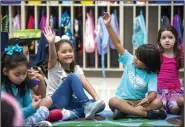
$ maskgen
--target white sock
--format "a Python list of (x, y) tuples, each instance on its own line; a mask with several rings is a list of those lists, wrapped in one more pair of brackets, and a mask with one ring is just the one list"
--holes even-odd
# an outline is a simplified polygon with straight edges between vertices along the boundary
[(70, 118), (71, 112), (71, 111), (63, 108), (62, 111), (62, 116), (63, 116), (62, 120), (68, 120)]

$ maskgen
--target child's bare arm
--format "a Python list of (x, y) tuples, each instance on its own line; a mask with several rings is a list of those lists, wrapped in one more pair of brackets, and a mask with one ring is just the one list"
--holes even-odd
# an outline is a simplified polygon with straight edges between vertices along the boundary
[(55, 39), (55, 34), (49, 26), (47, 26), (46, 28), (45, 26), (44, 32), (43, 32), (45, 36), (48, 41), (49, 45), (49, 54), (48, 65), (48, 69), (49, 69), (53, 68), (56, 64), (57, 60), (57, 55), (54, 41)]
[(143, 98), (141, 102), (136, 105), (139, 106), (140, 105), (145, 107), (146, 106), (149, 104), (156, 98), (157, 94), (158, 93), (151, 91), (153, 92), (149, 92), (147, 97), (144, 98), (144, 100)]
[(83, 86), (88, 93), (94, 98), (92, 99), (99, 100), (100, 99), (97, 93), (93, 87), (89, 82), (85, 76), (86, 75), (81, 75), (80, 77), (81, 83), (82, 81)]
[(30, 69), (27, 74), (28, 74), (28, 78), (31, 80), (36, 80), (40, 82), (34, 87), (32, 89), (34, 93), (34, 94), (39, 95), (41, 95), (42, 98), (44, 98), (46, 94), (46, 87), (45, 83), (44, 78), (38, 71), (39, 71), (41, 70), (36, 71), (38, 70)]
[(103, 17), (104, 23), (109, 34), (111, 39), (112, 39), (112, 41), (117, 50), (120, 54), (123, 54), (124, 50), (125, 50), (122, 44), (121, 44), (119, 39), (117, 35), (112, 28), (110, 24), (111, 18), (110, 14), (106, 12), (105, 12)]

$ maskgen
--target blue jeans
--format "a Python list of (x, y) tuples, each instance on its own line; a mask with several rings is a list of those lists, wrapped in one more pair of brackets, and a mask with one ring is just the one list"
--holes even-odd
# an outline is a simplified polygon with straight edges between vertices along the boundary
[[(53, 94), (51, 97), (53, 101), (53, 104), (50, 109), (59, 109), (63, 108), (71, 110), (75, 112), (78, 117), (83, 117), (84, 115), (83, 109), (85, 104), (90, 101), (86, 95), (83, 88), (82, 84), (80, 80), (75, 74), (72, 74), (65, 78), (65, 80), (63, 82)], [(73, 93), (78, 98), (75, 98), (71, 95), (73, 95)]]
[[(78, 99), (79, 98), (72, 97), (72, 99), (70, 105), (69, 110), (71, 110), (79, 117), (85, 117), (84, 110), (83, 106), (81, 105)], [(95, 102), (95, 100), (93, 99), (88, 100), (91, 102)]]

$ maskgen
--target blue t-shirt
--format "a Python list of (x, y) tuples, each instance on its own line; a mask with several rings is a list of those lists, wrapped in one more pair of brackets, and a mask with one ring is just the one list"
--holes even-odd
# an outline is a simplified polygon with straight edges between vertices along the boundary
[(145, 71), (147, 70), (138, 69), (140, 68), (135, 67), (133, 63), (134, 58), (126, 49), (123, 54), (120, 56), (119, 61), (120, 62), (124, 64), (124, 72), (121, 78), (121, 81), (116, 91), (115, 96), (121, 99), (142, 99), (144, 98), (146, 93), (152, 91), (157, 91), (157, 74), (151, 72), (150, 74)]

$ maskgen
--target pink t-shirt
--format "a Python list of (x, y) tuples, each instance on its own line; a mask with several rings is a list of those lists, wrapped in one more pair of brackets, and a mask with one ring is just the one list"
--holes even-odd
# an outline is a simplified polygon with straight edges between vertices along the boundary
[(177, 62), (176, 58), (168, 58), (164, 56), (162, 56), (162, 62), (159, 74), (158, 75), (158, 80), (157, 87), (160, 89), (171, 89), (180, 88), (180, 83), (179, 76), (178, 72), (179, 73), (177, 66)]

